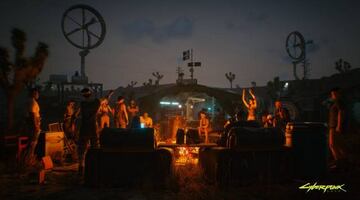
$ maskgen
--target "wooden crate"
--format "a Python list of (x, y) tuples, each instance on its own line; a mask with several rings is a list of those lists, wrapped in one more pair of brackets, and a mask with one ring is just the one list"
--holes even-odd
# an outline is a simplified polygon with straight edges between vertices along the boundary
[(45, 135), (45, 156), (50, 156), (53, 161), (58, 162), (62, 162), (63, 157), (64, 153), (64, 132), (46, 132)]

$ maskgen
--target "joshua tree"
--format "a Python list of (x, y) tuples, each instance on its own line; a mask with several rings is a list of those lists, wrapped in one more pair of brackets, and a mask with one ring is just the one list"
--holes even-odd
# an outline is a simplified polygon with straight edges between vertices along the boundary
[(157, 85), (158, 87), (160, 80), (165, 76), (163, 75), (158, 72), (153, 72), (152, 75), (156, 78), (155, 83), (156, 87)]
[(150, 77), (150, 79), (148, 79), (148, 82), (144, 82), (143, 85), (144, 86), (152, 86), (153, 85), (153, 81)]
[(137, 81), (132, 81), (126, 86), (129, 88), (133, 88), (137, 83)]
[(343, 60), (340, 58), (339, 60), (335, 62), (335, 68), (339, 73), (343, 73), (344, 71), (342, 67), (343, 63)]
[(339, 73), (343, 73), (349, 71), (352, 67), (349, 62), (345, 61), (344, 60), (340, 58), (339, 60), (335, 62), (335, 68)]
[(14, 123), (14, 107), (16, 98), (19, 93), (23, 90), (25, 86), (31, 85), (42, 70), (44, 66), (49, 53), (48, 52), (48, 45), (39, 41), (34, 54), (32, 57), (25, 57), (24, 52), (25, 54), (26, 33), (19, 29), (14, 28), (12, 31), (11, 41), (14, 48), (14, 60), (10, 59), (9, 51), (5, 47), (0, 47), (0, 86), (4, 91), (6, 95), (7, 101), (7, 129), (8, 131), (12, 130)]
[(231, 72), (228, 73), (225, 73), (226, 78), (229, 80), (230, 84), (230, 88), (232, 89), (232, 83), (236, 76), (234, 76), (236, 75)]
[(344, 61), (343, 67), (345, 71), (345, 72), (350, 70), (352, 67), (349, 62)]

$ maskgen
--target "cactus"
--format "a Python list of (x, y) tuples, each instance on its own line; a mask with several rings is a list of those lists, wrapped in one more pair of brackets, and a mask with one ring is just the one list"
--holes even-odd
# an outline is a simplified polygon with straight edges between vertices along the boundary
[(137, 83), (137, 81), (132, 81), (126, 86), (129, 88), (133, 88)]
[(160, 80), (165, 76), (163, 75), (158, 72), (153, 72), (152, 75), (156, 78), (155, 83), (156, 87), (157, 85), (158, 87)]
[(236, 75), (231, 72), (228, 73), (225, 73), (226, 78), (229, 80), (230, 84), (230, 87), (232, 90), (233, 86), (232, 88), (232, 83), (236, 76), (234, 76)]
[(339, 73), (343, 73), (351, 70), (352, 67), (350, 63), (340, 58), (339, 60), (335, 62), (335, 68)]
[(15, 50), (14, 60), (12, 62), (10, 58), (9, 51), (5, 48), (0, 46), (0, 86), (5, 92), (7, 100), (7, 130), (9, 131), (13, 129), (14, 123), (14, 108), (15, 100), (17, 96), (26, 86), (30, 87), (36, 81), (36, 77), (40, 74), (44, 66), (49, 54), (48, 49), (48, 45), (44, 43), (39, 42), (35, 50), (35, 54), (31, 57), (25, 57), (26, 33), (20, 29), (14, 28), (11, 33), (12, 33), (11, 39), (12, 45)]

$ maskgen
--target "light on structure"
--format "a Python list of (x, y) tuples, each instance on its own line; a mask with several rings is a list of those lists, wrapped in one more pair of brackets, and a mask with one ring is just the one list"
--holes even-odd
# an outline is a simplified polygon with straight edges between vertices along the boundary
[(284, 86), (284, 88), (288, 88), (289, 84), (287, 81)]
[(163, 105), (170, 105), (172, 103), (170, 102), (161, 101), (160, 104)]
[(174, 102), (164, 101), (160, 101), (160, 105), (169, 105), (174, 106), (178, 106), (181, 104), (178, 102)]

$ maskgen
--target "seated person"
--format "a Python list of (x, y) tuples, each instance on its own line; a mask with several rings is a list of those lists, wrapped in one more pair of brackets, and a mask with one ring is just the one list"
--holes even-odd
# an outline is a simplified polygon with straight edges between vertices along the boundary
[(153, 121), (151, 117), (150, 118), (147, 112), (144, 112), (143, 116), (140, 117), (140, 120), (141, 124), (144, 124), (144, 128), (152, 128), (153, 126)]
[(269, 128), (274, 127), (273, 120), (274, 120), (272, 115), (270, 114), (269, 113), (266, 117), (266, 119), (264, 123), (264, 128)]
[(209, 124), (209, 119), (207, 117), (205, 112), (201, 111), (200, 114), (200, 121), (198, 130), (199, 134), (200, 137), (203, 132), (205, 135), (205, 143), (209, 143), (208, 136), (208, 131), (210, 123)]

